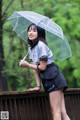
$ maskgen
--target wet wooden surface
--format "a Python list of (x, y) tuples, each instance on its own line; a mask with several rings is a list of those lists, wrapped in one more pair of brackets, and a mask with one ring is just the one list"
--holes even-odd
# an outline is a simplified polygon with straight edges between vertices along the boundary
[[(8, 91), (4, 92), (0, 92), (0, 111), (9, 111), (9, 117), (10, 119), (8, 120), (51, 120), (51, 111), (50, 107), (49, 98), (48, 94), (47, 94), (43, 91), (35, 91), (31, 92), (27, 91), (19, 91), (21, 92), (13, 91)], [(80, 89), (70, 88), (71, 89), (66, 89), (68, 90), (64, 93), (65, 97), (66, 108), (69, 116), (70, 116), (71, 120), (80, 120)]]

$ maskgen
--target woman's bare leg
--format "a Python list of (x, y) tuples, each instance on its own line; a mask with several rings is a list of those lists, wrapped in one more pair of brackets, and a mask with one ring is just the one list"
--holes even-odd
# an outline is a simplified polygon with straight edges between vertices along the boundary
[(67, 114), (65, 105), (64, 94), (62, 94), (62, 101), (61, 112), (62, 120), (70, 120), (69, 116)]
[(59, 90), (49, 93), (50, 102), (52, 111), (53, 119), (54, 120), (62, 120), (61, 116), (61, 112), (62, 98), (62, 90)]

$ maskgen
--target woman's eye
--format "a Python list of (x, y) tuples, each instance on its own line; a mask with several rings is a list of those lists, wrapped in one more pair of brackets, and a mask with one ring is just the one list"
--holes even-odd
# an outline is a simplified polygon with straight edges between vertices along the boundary
[(37, 30), (35, 29), (29, 29), (28, 32), (37, 32)]
[(33, 31), (36, 32), (36, 30)]
[(32, 31), (30, 30), (29, 28), (28, 32)]

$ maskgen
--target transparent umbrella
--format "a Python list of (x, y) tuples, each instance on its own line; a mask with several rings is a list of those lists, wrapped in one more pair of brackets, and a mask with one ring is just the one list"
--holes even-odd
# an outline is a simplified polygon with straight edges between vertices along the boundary
[(15, 31), (19, 37), (27, 43), (27, 29), (30, 24), (33, 23), (42, 28), (45, 29), (46, 33), (46, 39), (53, 53), (55, 59), (57, 59), (61, 61), (62, 61), (72, 56), (72, 54), (70, 46), (60, 26), (53, 21), (53, 20), (46, 16), (36, 13), (32, 11), (16, 11), (18, 12), (14, 12), (8, 19), (10, 22), (13, 28), (13, 31)]

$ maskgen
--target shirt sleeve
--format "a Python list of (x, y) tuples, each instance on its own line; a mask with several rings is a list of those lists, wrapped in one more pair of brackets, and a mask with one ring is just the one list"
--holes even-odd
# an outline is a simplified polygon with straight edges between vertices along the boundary
[(39, 47), (39, 60), (42, 61), (40, 60), (45, 59), (47, 62), (48, 58), (47, 48), (46, 44), (42, 43), (44, 44), (40, 44)]

